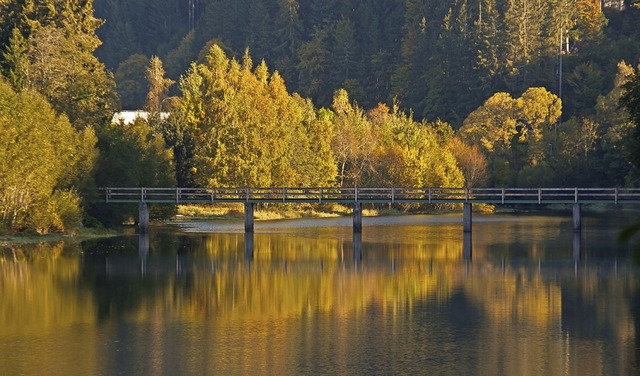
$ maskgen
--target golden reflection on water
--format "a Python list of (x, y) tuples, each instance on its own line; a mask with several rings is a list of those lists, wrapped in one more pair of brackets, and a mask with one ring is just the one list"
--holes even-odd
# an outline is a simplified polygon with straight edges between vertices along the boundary
[[(176, 237), (152, 235), (148, 250), (137, 250), (137, 239), (125, 239), (119, 246), (93, 246), (83, 251), (77, 246), (60, 243), (27, 249), (18, 247), (0, 252), (0, 352), (12, 351), (17, 355), (0, 357), (0, 369), (29, 374), (43, 365), (55, 374), (64, 373), (71, 366), (89, 373), (110, 373), (143, 369), (158, 373), (170, 371), (211, 374), (222, 370), (233, 374), (264, 373), (367, 373), (375, 370), (394, 373), (428, 369), (442, 373), (507, 374), (626, 374), (635, 370), (636, 317), (632, 305), (638, 298), (637, 276), (631, 267), (607, 262), (605, 266), (572, 259), (569, 239), (556, 244), (562, 230), (550, 219), (551, 225), (540, 226), (533, 222), (479, 224), (474, 230), (472, 257), (465, 257), (459, 225), (405, 226), (390, 229), (383, 226), (365, 227), (360, 253), (355, 253), (354, 237), (333, 228), (288, 232), (257, 233), (249, 238), (242, 234), (213, 234)], [(254, 246), (247, 250), (244, 243), (250, 241)]]

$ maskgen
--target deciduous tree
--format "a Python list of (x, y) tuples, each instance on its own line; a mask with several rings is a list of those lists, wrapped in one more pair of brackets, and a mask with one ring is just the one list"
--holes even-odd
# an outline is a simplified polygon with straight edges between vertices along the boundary
[(148, 85), (145, 76), (145, 71), (151, 60), (146, 56), (141, 54), (135, 54), (130, 56), (118, 66), (115, 75), (116, 88), (119, 95), (122, 108), (126, 110), (133, 110), (142, 109), (145, 103), (144, 97), (148, 91)]
[[(331, 184), (335, 178), (335, 170), (329, 167), (333, 162), (333, 156), (327, 146), (327, 139), (321, 142), (322, 137), (330, 137), (332, 133), (331, 125), (325, 118), (317, 117), (310, 103), (288, 93), (284, 81), (277, 71), (270, 74), (264, 61), (255, 68), (247, 50), (241, 63), (227, 57), (221, 48), (214, 44), (203, 64), (194, 64), (180, 82), (182, 95), (180, 102), (175, 131), (182, 134), (183, 140), (192, 140), (194, 153), (184, 162), (192, 166), (188, 168), (195, 184), (211, 186), (295, 186), (307, 184)], [(318, 158), (325, 160), (318, 164)], [(182, 166), (181, 171), (188, 170)]]
[(625, 107), (629, 114), (631, 119), (635, 126), (633, 130), (632, 137), (630, 144), (630, 161), (635, 166), (636, 176), (640, 176), (640, 74), (636, 73), (630, 81), (623, 85), (625, 92), (620, 99), (620, 104)]
[(477, 144), (473, 145), (469, 145), (460, 140), (458, 137), (453, 137), (447, 144), (447, 148), (452, 152), (463, 175), (464, 175), (465, 185), (467, 188), (480, 187), (484, 186), (489, 183), (490, 173), (487, 159)]
[(161, 59), (154, 55), (150, 60), (145, 72), (146, 79), (148, 84), (147, 100), (145, 106), (146, 111), (150, 113), (150, 118), (156, 118), (160, 112), (164, 111), (163, 104), (164, 101), (167, 97), (169, 89), (174, 83), (174, 81), (165, 77), (165, 72)]
[(537, 165), (543, 162), (544, 156), (542, 145), (544, 134), (549, 132), (556, 123), (560, 116), (562, 107), (560, 99), (555, 95), (542, 88), (528, 88), (520, 98), (514, 99), (507, 93), (497, 93), (490, 98), (480, 107), (468, 116), (459, 132), (461, 139), (472, 145), (481, 145), (488, 153), (494, 180), (497, 184), (511, 185), (516, 184), (519, 171), (527, 165)]
[(78, 192), (83, 186), (92, 169), (97, 154), (95, 149), (96, 137), (91, 127), (78, 132), (70, 123), (66, 116), (57, 114), (43, 96), (36, 92), (28, 89), (17, 93), (0, 77), (0, 182), (0, 232), (17, 232), (25, 230), (34, 230), (40, 233), (73, 231), (79, 227), (82, 215), (80, 206), (81, 202)]

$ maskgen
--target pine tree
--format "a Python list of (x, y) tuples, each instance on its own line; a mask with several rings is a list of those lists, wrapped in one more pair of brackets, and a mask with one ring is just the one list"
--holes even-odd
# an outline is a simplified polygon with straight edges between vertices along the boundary
[(249, 29), (250, 31), (248, 36), (247, 45), (251, 50), (253, 56), (258, 59), (266, 59), (271, 58), (272, 42), (273, 29), (274, 25), (272, 21), (273, 16), (271, 11), (264, 0), (253, 0), (249, 12)]
[(318, 106), (327, 106), (331, 104), (331, 99), (327, 94), (330, 84), (326, 78), (328, 74), (328, 62), (331, 56), (329, 49), (330, 40), (329, 35), (329, 31), (323, 28), (318, 30), (311, 40), (301, 45), (298, 51), (298, 56), (299, 62), (297, 68), (299, 76), (300, 93), (307, 97), (311, 97)]
[(358, 51), (356, 44), (356, 39), (355, 28), (353, 24), (350, 20), (344, 19), (335, 23), (332, 35), (331, 58), (330, 64), (331, 80), (335, 89), (340, 88), (345, 81), (358, 77), (360, 69), (359, 63), (359, 59), (357, 55)]
[(22, 90), (29, 81), (29, 74), (28, 47), (27, 42), (19, 31), (18, 29), (14, 29), (12, 37), (10, 40), (6, 50), (3, 54), (3, 59), (7, 68), (7, 78), (16, 90)]

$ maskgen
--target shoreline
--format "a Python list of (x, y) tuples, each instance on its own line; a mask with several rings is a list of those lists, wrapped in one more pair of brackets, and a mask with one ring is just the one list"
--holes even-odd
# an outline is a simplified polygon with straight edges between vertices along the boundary
[[(75, 235), (55, 234), (39, 235), (35, 234), (21, 235), (0, 235), (0, 249), (23, 245), (59, 242), (80, 242), (89, 240), (121, 236), (136, 230), (134, 226), (126, 226), (121, 229), (94, 229), (84, 228), (79, 230)], [(153, 222), (160, 225), (179, 222), (243, 220), (244, 216), (241, 208), (232, 206), (218, 207), (188, 206), (184, 205), (178, 207), (178, 214), (165, 220)], [(351, 215), (351, 210), (347, 207), (339, 206), (337, 207), (325, 207), (323, 211), (307, 207), (291, 208), (274, 207), (257, 210), (254, 214), (256, 221), (321, 218), (332, 218), (347, 217)], [(403, 216), (408, 215), (442, 215), (456, 213), (460, 211), (451, 209), (426, 211), (427, 210), (405, 211), (395, 208), (373, 209), (363, 209), (363, 217)], [(473, 212), (480, 214), (501, 214), (518, 212), (531, 214), (533, 212), (549, 215), (562, 215), (570, 209), (565, 207), (551, 206), (524, 209), (502, 208), (487, 206)], [(601, 207), (595, 206), (586, 211), (590, 213), (599, 213), (609, 211)], [(640, 212), (619, 207), (615, 210), (635, 212)]]
[(80, 229), (76, 235), (55, 234), (37, 235), (38, 234), (20, 235), (0, 235), (0, 249), (23, 245), (30, 245), (44, 243), (51, 243), (63, 241), (68, 242), (81, 242), (87, 240), (105, 238), (118, 236), (122, 234), (122, 231), (103, 229), (98, 230), (94, 229)]

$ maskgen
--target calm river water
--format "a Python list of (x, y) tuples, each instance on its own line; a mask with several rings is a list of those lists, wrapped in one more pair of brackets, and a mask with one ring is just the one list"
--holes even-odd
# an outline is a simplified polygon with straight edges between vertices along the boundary
[(628, 246), (617, 244), (617, 232), (634, 218), (623, 212), (604, 214), (585, 213), (581, 237), (572, 236), (570, 212), (563, 216), (519, 215), (475, 215), (472, 242), (465, 245), (461, 216), (408, 216), (364, 219), (362, 239), (352, 237), (350, 218), (257, 222), (254, 236), (244, 236), (241, 222), (192, 223), (152, 228), (148, 239), (129, 236), (77, 244), (64, 243), (0, 250), (0, 375), (174, 375), (183, 374), (206, 375), (337, 375), (403, 374), (446, 375), (625, 375), (640, 373), (640, 283), (638, 270), (628, 256)]

